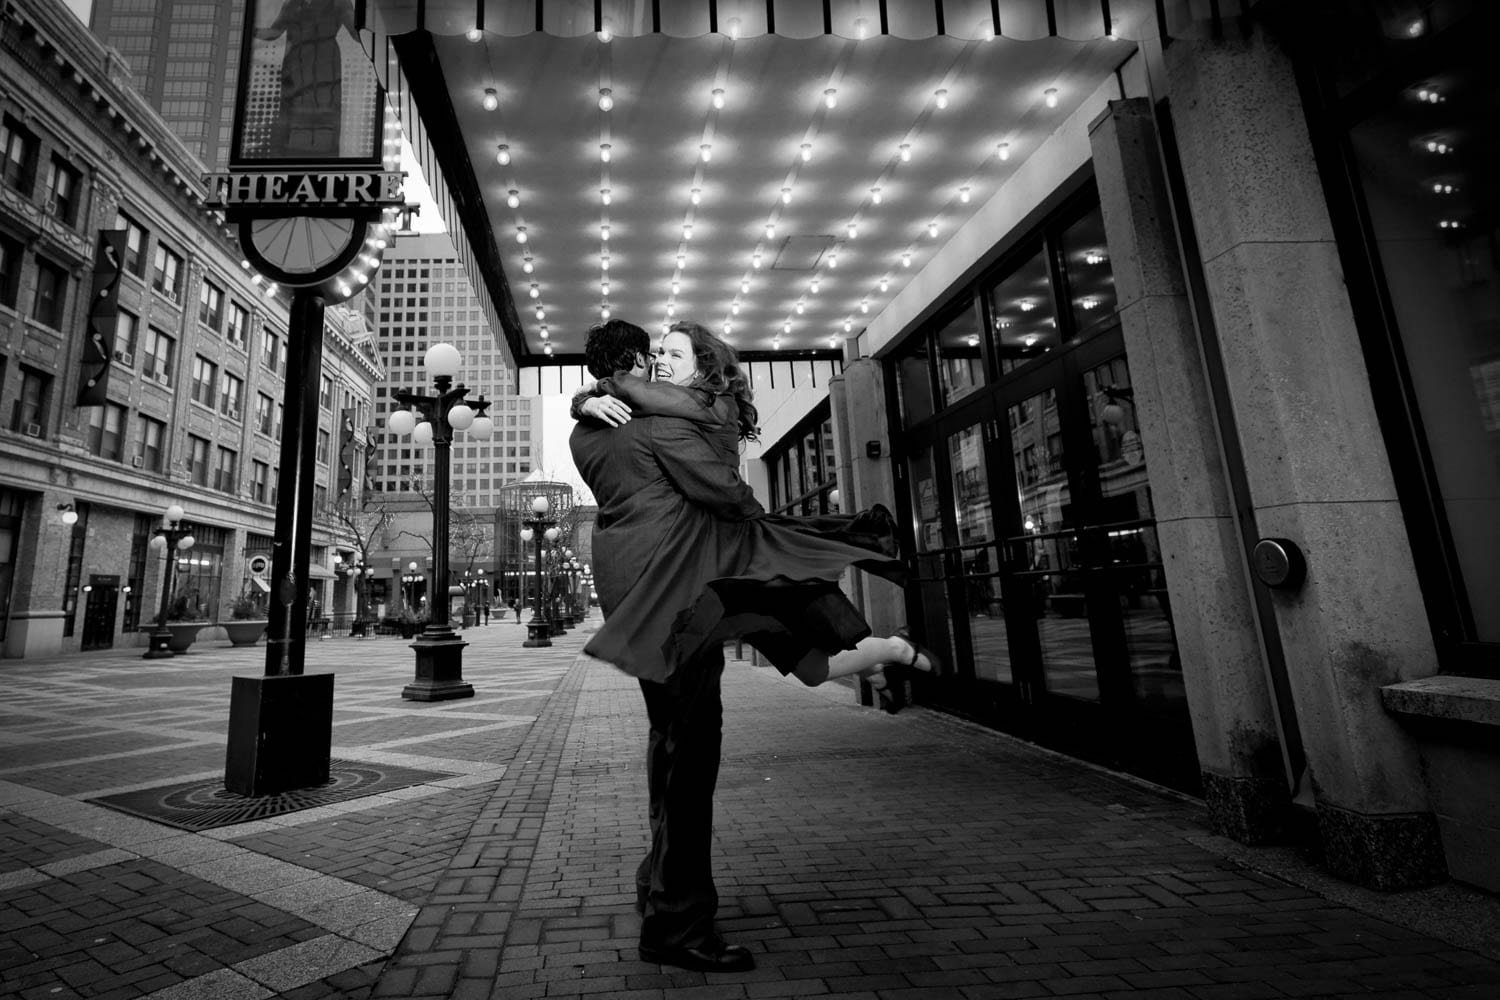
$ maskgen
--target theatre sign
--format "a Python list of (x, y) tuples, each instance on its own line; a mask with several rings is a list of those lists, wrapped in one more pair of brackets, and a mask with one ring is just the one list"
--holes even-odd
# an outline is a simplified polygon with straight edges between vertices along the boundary
[(218, 207), (237, 230), (242, 252), (255, 271), (278, 286), (316, 291), (327, 303), (345, 300), (367, 283), (390, 236), (383, 220), (403, 206), (398, 130), (357, 25), (353, 0), (247, 0), (235, 127), (227, 170), (204, 175), (209, 206)]

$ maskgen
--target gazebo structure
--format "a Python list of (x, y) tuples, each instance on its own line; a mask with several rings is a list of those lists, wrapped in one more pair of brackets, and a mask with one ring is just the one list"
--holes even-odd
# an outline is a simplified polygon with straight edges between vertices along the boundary
[(496, 589), (500, 603), (507, 605), (514, 599), (522, 608), (535, 601), (537, 592), (534, 545), (548, 545), (540, 537), (524, 543), (521, 536), (525, 521), (534, 518), (534, 502), (538, 497), (547, 499), (547, 516), (560, 529), (556, 545), (571, 548), (578, 506), (572, 484), (544, 480), (538, 471), (525, 479), (499, 488), (495, 519)]

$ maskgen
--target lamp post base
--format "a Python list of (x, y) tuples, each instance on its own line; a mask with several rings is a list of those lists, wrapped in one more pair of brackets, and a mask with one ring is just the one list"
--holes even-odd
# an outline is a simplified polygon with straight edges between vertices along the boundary
[(402, 692), (403, 699), (419, 701), (438, 701), (473, 697), (473, 686), (462, 680), (462, 649), (468, 645), (449, 629), (437, 634), (428, 631), (410, 645), (416, 654), (415, 677), (413, 683), (406, 686)]
[(259, 797), (328, 783), (330, 769), (334, 674), (317, 674), (270, 676), (233, 676), (232, 681), (229, 734), (226, 754), (225, 789), (242, 796)]
[(168, 647), (173, 638), (171, 632), (163, 629), (149, 633), (149, 649), (143, 654), (143, 658), (151, 659), (162, 658), (171, 658), (177, 654)]
[(548, 647), (552, 645), (550, 638), (552, 631), (550, 623), (545, 620), (534, 618), (527, 623), (528, 637), (523, 643), (523, 647)]

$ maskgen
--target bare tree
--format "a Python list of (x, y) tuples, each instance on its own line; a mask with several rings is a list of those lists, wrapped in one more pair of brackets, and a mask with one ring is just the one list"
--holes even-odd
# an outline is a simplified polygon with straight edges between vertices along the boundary
[[(367, 568), (373, 566), (372, 550), (375, 539), (382, 535), (393, 516), (381, 498), (358, 496), (351, 492), (340, 497), (332, 510), (335, 519), (342, 527), (356, 549), (358, 563)], [(362, 572), (355, 580), (357, 601), (356, 622), (363, 623), (368, 617), (369, 573)]]
[[(493, 562), (493, 524), (465, 502), (465, 494), (460, 490), (450, 490), (448, 538), (450, 580), (433, 582), (446, 595), (446, 587), (478, 575), (474, 572), (477, 567)], [(428, 480), (418, 473), (409, 477), (410, 493), (419, 496), (430, 512), (435, 509), (435, 495)], [(397, 535), (421, 539), (427, 544), (429, 555), (435, 562), (434, 540), (430, 531), (424, 534), (402, 529)]]

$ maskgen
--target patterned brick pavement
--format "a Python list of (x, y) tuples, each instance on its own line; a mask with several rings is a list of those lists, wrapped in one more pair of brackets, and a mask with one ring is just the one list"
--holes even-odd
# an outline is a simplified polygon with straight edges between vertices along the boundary
[(1382, 897), (1328, 879), (1289, 849), (1244, 849), (1207, 834), (1196, 803), (919, 708), (891, 717), (856, 705), (847, 687), (811, 690), (740, 661), (726, 673), (726, 740), (717, 816), (721, 927), (757, 953), (758, 969), (742, 976), (707, 976), (638, 962), (631, 873), (646, 844), (642, 705), (634, 682), (600, 666), (575, 663), (578, 633), (541, 652), (521, 648), (523, 628), (494, 625), (466, 632), (465, 671), (476, 698), (421, 706), (399, 698), (412, 673), (412, 652), (400, 639), (332, 639), (310, 647), (309, 669), (336, 673), (335, 757), (441, 772), (428, 783), (196, 834), (104, 809), (95, 797), (222, 775), (230, 676), (261, 671), (263, 652), (202, 643), (177, 660), (141, 661), (138, 651), (0, 663), (0, 996), (30, 998), (628, 997), (829, 998), (1153, 997), (1186, 1000), (1287, 997), (1500, 998), (1500, 900), (1459, 886)]

